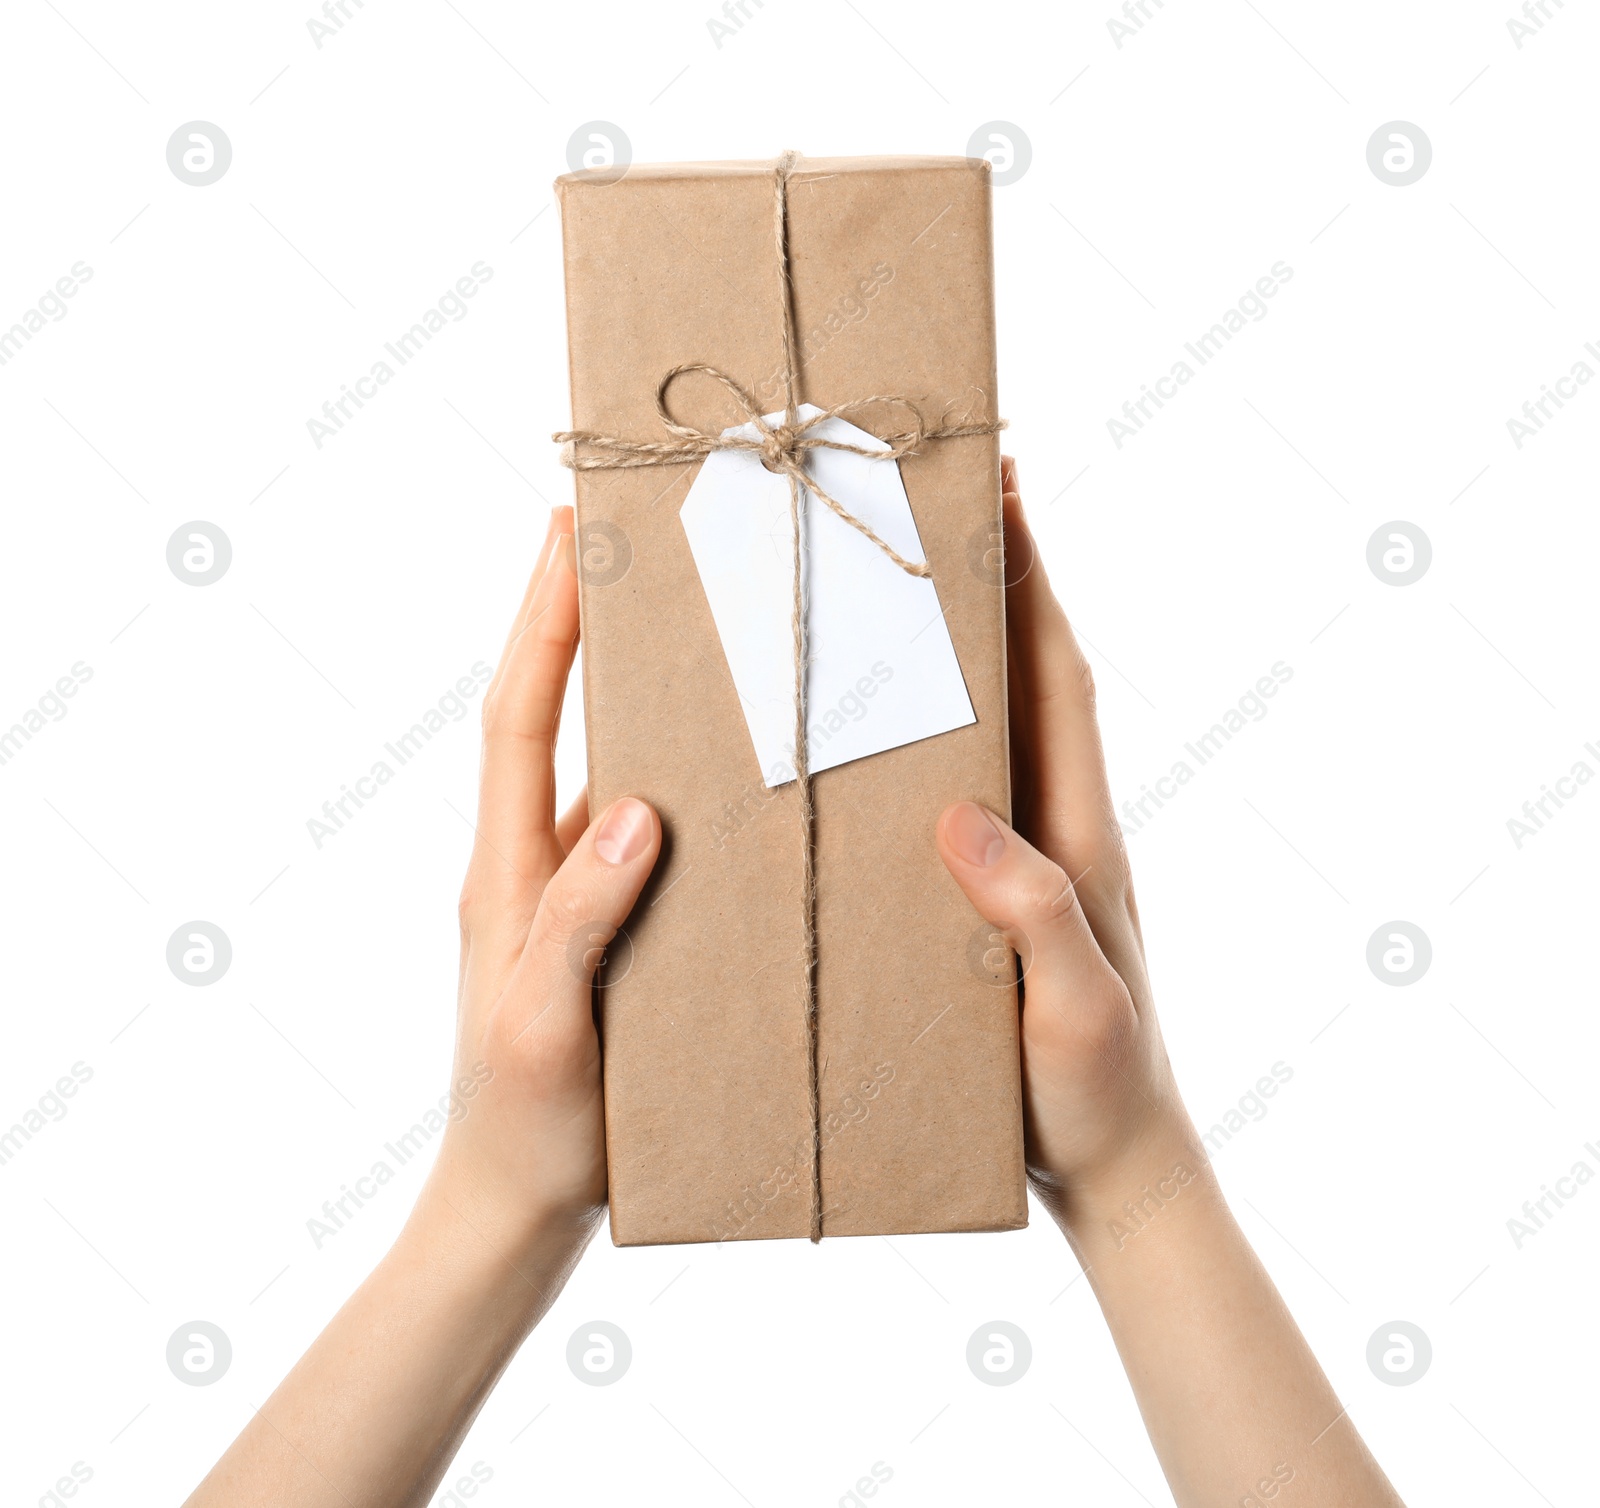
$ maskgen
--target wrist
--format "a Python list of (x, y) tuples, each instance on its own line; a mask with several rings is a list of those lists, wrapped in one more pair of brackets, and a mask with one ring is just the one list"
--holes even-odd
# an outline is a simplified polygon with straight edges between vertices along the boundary
[(1181, 1203), (1188, 1207), (1220, 1197), (1208, 1158), (1188, 1118), (1181, 1111), (1148, 1128), (1100, 1164), (1067, 1175), (1036, 1169), (1033, 1174), (1036, 1192), (1079, 1254), (1117, 1252), (1131, 1239), (1162, 1218), (1169, 1209)]
[(570, 1210), (554, 1206), (539, 1207), (498, 1199), (444, 1167), (435, 1167), (390, 1255), (411, 1268), (424, 1268), (467, 1301), (481, 1301), (521, 1326), (523, 1335), (541, 1317), (559, 1293), (599, 1225), (603, 1209)]
[(511, 1257), (574, 1242), (580, 1251), (591, 1237), (605, 1209), (606, 1184), (603, 1151), (596, 1156), (591, 1148), (554, 1145), (522, 1126), (487, 1123), (477, 1126), (466, 1123), (448, 1128), (418, 1204), (450, 1218), (444, 1224), (462, 1224)]

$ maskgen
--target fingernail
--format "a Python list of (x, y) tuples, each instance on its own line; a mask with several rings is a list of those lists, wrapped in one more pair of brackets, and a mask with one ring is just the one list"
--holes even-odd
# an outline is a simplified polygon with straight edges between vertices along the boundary
[(552, 566), (559, 562), (567, 570), (575, 575), (574, 548), (575, 521), (570, 509), (563, 508), (552, 512), (552, 525), (553, 543), (550, 557)]
[(596, 834), (594, 843), (595, 851), (607, 864), (620, 865), (639, 856), (647, 846), (651, 828), (650, 811), (642, 802), (632, 798), (623, 798), (614, 804), (603, 820)]
[(556, 509), (552, 509), (547, 524), (546, 534), (541, 546), (541, 553), (546, 561), (543, 569), (547, 571), (552, 555), (552, 548), (558, 532), (558, 517)]
[(1005, 839), (988, 814), (978, 805), (969, 802), (960, 804), (953, 808), (946, 827), (946, 835), (952, 849), (964, 860), (979, 867), (989, 867), (998, 861), (1005, 849)]

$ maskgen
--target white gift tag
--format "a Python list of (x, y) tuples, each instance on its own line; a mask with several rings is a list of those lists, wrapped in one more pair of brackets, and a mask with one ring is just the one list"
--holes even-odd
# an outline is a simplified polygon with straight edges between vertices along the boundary
[[(873, 543), (808, 494), (802, 564), (810, 657), (806, 687), (809, 769), (814, 773), (970, 724), (976, 721), (933, 582), (906, 574)], [(767, 470), (754, 451), (719, 449), (705, 459), (680, 514), (738, 694), (765, 783), (772, 788), (794, 779), (793, 544), (788, 478)], [(908, 560), (925, 558), (897, 463), (819, 447), (803, 452), (816, 483)], [(886, 452), (891, 446), (836, 416), (813, 428), (814, 436)], [(747, 423), (723, 433), (757, 438), (756, 426)], [(812, 404), (798, 406), (802, 419), (822, 412)]]

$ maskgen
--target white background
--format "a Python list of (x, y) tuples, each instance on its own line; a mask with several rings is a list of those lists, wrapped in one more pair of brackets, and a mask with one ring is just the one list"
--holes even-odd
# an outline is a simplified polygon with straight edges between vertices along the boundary
[[(94, 677), (0, 773), (5, 975), (0, 1125), (10, 1124), (81, 1060), (94, 1077), (0, 1174), (5, 1499), (30, 1504), (77, 1461), (93, 1469), (82, 1503), (170, 1505), (194, 1484), (391, 1239), (420, 1180), (419, 1160), (318, 1251), (305, 1223), (444, 1090), (456, 962), (455, 899), (471, 833), (477, 701), (320, 851), (305, 823), (479, 660), (493, 663), (553, 502), (571, 496), (547, 434), (568, 422), (558, 220), (549, 187), (580, 124), (615, 121), (640, 160), (872, 152), (963, 153), (980, 124), (1011, 121), (1032, 141), (1030, 170), (995, 195), (1002, 407), (1053, 578), (1093, 653), (1117, 798), (1135, 797), (1279, 660), (1294, 677), (1251, 725), (1130, 840), (1164, 1030), (1196, 1120), (1211, 1125), (1279, 1060), (1293, 1079), (1216, 1158), (1229, 1196), (1367, 1439), (1413, 1505), (1592, 1502), (1595, 1184), (1517, 1249), (1506, 1222), (1600, 1139), (1592, 951), (1597, 787), (1590, 785), (1518, 849), (1506, 823), (1600, 738), (1592, 662), (1596, 390), (1586, 389), (1519, 451), (1505, 423), (1600, 338), (1593, 284), (1596, 14), (1570, 4), (1518, 50), (1501, 4), (1171, 0), (1117, 48), (1103, 6), (959, 9), (895, 0), (770, 0), (717, 48), (709, 1), (527, 9), (498, 0), (372, 0), (318, 49), (303, 6), (16, 1), (5, 9), (0, 325), (10, 325), (80, 259), (94, 277), (1, 372), (0, 725), (10, 726), (79, 660)], [(1170, 1501), (1094, 1301), (1052, 1225), (1017, 1234), (615, 1251), (602, 1236), (488, 1405), (459, 1458), (494, 1472), (476, 1501), (832, 1504), (878, 1460), (894, 1471), (877, 1503)], [(425, 352), (320, 451), (305, 423), (480, 259), (494, 278)], [(1295, 274), (1254, 324), (1120, 450), (1105, 423), (1279, 260)], [(564, 1364), (567, 1336), (597, 1317), (627, 1330), (635, 1362), (615, 1387), (582, 1387)], [(1033, 1367), (1012, 1387), (980, 1386), (963, 1359), (974, 1328), (1003, 1317), (1032, 1337)], [(168, 1335), (195, 1318), (223, 1327), (235, 1359), (213, 1387), (181, 1386), (164, 1362)], [(220, 983), (191, 989), (166, 968), (168, 935), (198, 917), (228, 933), (235, 958)], [(1432, 1368), (1411, 1387), (1385, 1386), (1366, 1366), (1368, 1336), (1401, 1318), (1432, 1338)], [(228, 533), (233, 566), (215, 586), (184, 585), (165, 563), (168, 536), (196, 518)], [(1427, 932), (1434, 963), (1411, 987), (1387, 987), (1366, 966), (1368, 936), (1395, 918)], [(1428, 533), (1434, 562), (1414, 586), (1386, 585), (1365, 560), (1373, 530), (1398, 518)], [(167, 168), (168, 137), (195, 119), (221, 126), (235, 156), (219, 182), (196, 189)], [(1432, 168), (1409, 188), (1379, 181), (1365, 159), (1372, 132), (1400, 118), (1432, 139)], [(582, 781), (578, 707), (561, 750), (566, 790)]]

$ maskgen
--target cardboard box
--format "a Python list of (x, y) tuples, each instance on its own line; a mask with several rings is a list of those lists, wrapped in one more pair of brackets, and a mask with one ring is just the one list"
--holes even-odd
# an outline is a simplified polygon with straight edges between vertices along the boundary
[[(812, 1127), (797, 786), (766, 788), (678, 513), (696, 465), (577, 471), (584, 691), (592, 810), (628, 793), (652, 802), (667, 837), (654, 877), (609, 956), (600, 995), (612, 1238), (619, 1245), (806, 1236), (811, 1228)], [(934, 440), (899, 463), (977, 722), (814, 776), (820, 1165), (824, 1235), (1015, 1229), (1027, 1224), (1014, 961), (945, 871), (932, 837), (941, 810), (963, 798), (1009, 813), (1004, 609), (999, 554), (998, 436)], [(573, 174), (560, 179), (574, 428), (641, 440), (663, 440), (654, 391), (669, 369), (697, 360), (727, 371), (772, 409), (783, 406), (782, 312), (775, 262), (772, 162), (719, 162)], [(789, 183), (789, 246), (803, 400), (826, 406), (879, 393), (909, 396), (934, 423), (948, 411), (997, 418), (988, 165), (968, 158), (802, 158)], [(710, 382), (675, 392), (675, 408), (710, 430), (745, 420)]]

